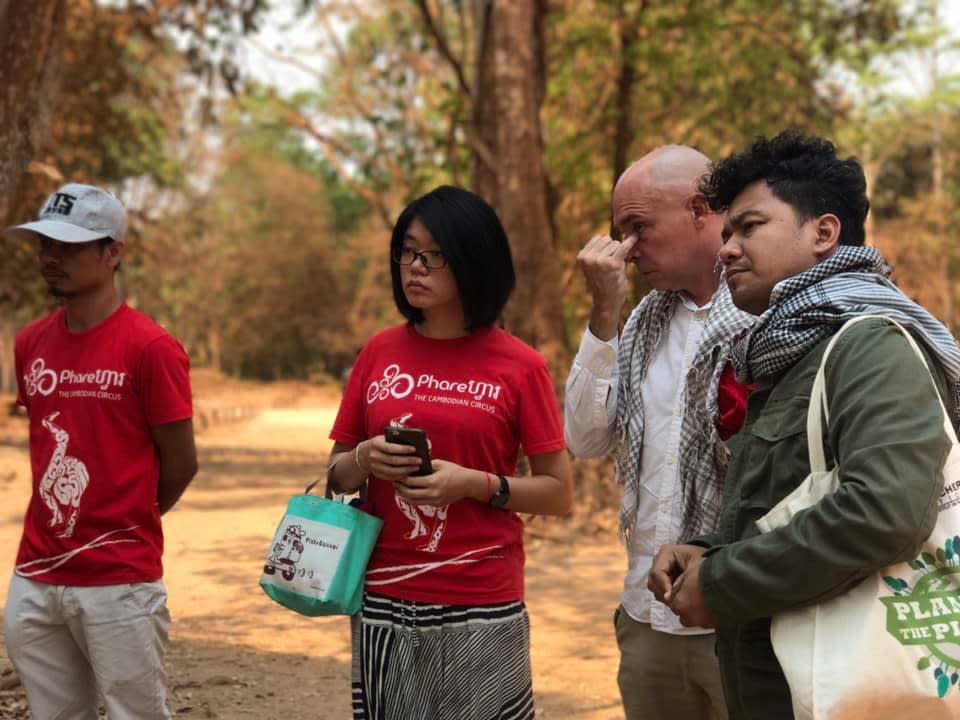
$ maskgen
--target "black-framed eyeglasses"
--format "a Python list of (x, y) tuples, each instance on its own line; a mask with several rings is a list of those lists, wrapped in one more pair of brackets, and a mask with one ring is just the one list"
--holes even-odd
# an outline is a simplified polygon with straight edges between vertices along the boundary
[(393, 250), (392, 255), (392, 259), (400, 265), (412, 265), (418, 258), (424, 267), (431, 269), (440, 269), (446, 266), (447, 262), (441, 251), (420, 251), (408, 246), (402, 246)]

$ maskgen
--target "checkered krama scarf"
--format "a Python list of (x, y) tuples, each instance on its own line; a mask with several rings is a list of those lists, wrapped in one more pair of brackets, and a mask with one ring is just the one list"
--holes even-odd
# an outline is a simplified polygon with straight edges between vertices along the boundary
[(731, 350), (739, 381), (748, 382), (775, 375), (794, 365), (823, 340), (837, 332), (848, 319), (865, 314), (889, 317), (908, 329), (927, 346), (943, 369), (951, 387), (954, 403), (951, 414), (955, 424), (960, 416), (960, 348), (948, 330), (925, 309), (910, 299), (887, 278), (891, 271), (876, 249), (856, 246), (841, 246), (831, 255), (807, 270), (784, 280), (774, 286), (769, 307), (759, 318), (750, 333), (743, 336)]
[[(716, 427), (719, 378), (728, 360), (731, 342), (757, 319), (737, 309), (725, 284), (721, 284), (713, 299), (704, 326), (699, 347), (685, 378), (679, 459), (679, 472), (683, 507), (680, 540), (714, 531), (719, 518), (722, 496), (722, 484), (730, 454), (720, 438)], [(619, 378), (615, 427), (618, 440), (616, 459), (617, 480), (625, 486), (620, 519), (620, 534), (626, 541), (635, 525), (640, 497), (640, 479), (645, 423), (641, 391), (652, 357), (681, 300), (679, 292), (652, 291), (644, 298), (631, 314), (623, 330), (618, 357)]]

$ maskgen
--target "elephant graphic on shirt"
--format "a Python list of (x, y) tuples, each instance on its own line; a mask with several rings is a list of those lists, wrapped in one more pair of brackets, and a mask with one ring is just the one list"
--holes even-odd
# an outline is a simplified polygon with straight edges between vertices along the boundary
[(399, 496), (395, 496), (396, 504), (403, 514), (411, 521), (412, 529), (403, 536), (410, 540), (427, 537), (427, 543), (419, 545), (417, 549), (427, 552), (436, 552), (445, 530), (449, 505), (439, 506), (417, 506), (410, 503)]
[(89, 475), (85, 464), (80, 460), (65, 453), (71, 436), (65, 430), (52, 422), (59, 416), (59, 412), (53, 412), (41, 421), (42, 426), (51, 433), (57, 444), (39, 485), (39, 493), (52, 515), (47, 525), (52, 528), (63, 525), (63, 529), (56, 535), (62, 538), (72, 537), (77, 523), (81, 499), (89, 483)]
[[(412, 529), (403, 536), (410, 540), (427, 537), (427, 543), (419, 545), (417, 549), (427, 552), (436, 552), (445, 531), (449, 505), (439, 507), (433, 506), (417, 506), (410, 503), (395, 494), (395, 501), (397, 506), (406, 518), (411, 522)], [(389, 426), (400, 428), (407, 427), (406, 423), (413, 417), (413, 412), (408, 412), (390, 421)]]

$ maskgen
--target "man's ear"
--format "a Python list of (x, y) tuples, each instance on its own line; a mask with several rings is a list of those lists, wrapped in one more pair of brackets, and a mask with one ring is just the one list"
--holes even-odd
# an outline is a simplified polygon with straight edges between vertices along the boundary
[(106, 246), (104, 254), (105, 254), (107, 262), (111, 270), (115, 269), (119, 265), (123, 258), (125, 250), (125, 243), (121, 241), (114, 241)]
[(694, 226), (698, 229), (702, 229), (705, 224), (706, 218), (713, 213), (704, 196), (699, 193), (693, 193), (688, 200), (688, 207), (692, 215)]
[(814, 247), (814, 251), (818, 259), (822, 259), (832, 254), (839, 244), (839, 240), (841, 229), (841, 222), (837, 216), (831, 213), (827, 213), (820, 216), (813, 221), (816, 234)]

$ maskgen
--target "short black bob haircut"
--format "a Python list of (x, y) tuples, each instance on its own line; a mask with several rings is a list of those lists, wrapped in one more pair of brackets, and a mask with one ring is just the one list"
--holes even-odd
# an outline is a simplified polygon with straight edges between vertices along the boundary
[(791, 206), (801, 222), (829, 213), (836, 215), (841, 223), (839, 245), (863, 246), (865, 238), (865, 221), (869, 208), (864, 170), (855, 158), (840, 159), (833, 144), (824, 138), (809, 136), (795, 129), (789, 129), (770, 139), (759, 137), (748, 150), (728, 157), (714, 164), (700, 183), (700, 190), (713, 210), (719, 212), (728, 210), (738, 195), (748, 186), (764, 179), (774, 196)]
[(433, 272), (452, 272), (459, 292), (469, 332), (494, 324), (498, 319), (515, 285), (516, 278), (509, 243), (503, 227), (493, 208), (479, 196), (462, 188), (450, 186), (439, 186), (409, 204), (396, 221), (390, 242), (391, 272), (394, 299), (399, 312), (411, 323), (423, 322), (423, 311), (411, 306), (404, 295), (399, 264), (392, 260), (394, 252), (402, 247), (407, 230), (414, 219), (419, 220), (427, 229), (446, 260), (447, 267)]

